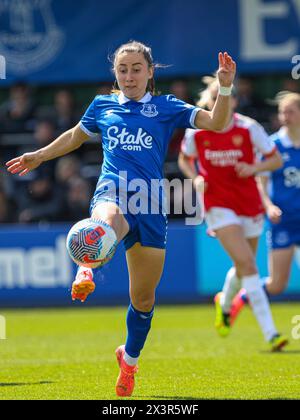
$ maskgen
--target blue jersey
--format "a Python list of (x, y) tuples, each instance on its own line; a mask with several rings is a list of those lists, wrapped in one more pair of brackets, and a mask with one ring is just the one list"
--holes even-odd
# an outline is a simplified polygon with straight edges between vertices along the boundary
[(121, 171), (126, 171), (128, 182), (134, 179), (143, 179), (149, 187), (152, 179), (162, 180), (163, 176), (163, 165), (168, 147), (169, 141), (175, 128), (180, 127), (193, 127), (196, 114), (199, 109), (180, 100), (171, 95), (153, 96), (148, 92), (139, 102), (130, 100), (121, 93), (119, 95), (115, 94), (96, 96), (85, 113), (81, 120), (81, 129), (91, 136), (101, 132), (104, 159), (98, 184), (102, 179), (111, 179), (118, 185)]
[(281, 218), (282, 224), (293, 224), (296, 222), (300, 223), (300, 148), (295, 148), (292, 142), (288, 136), (285, 129), (281, 128), (279, 131), (271, 136), (283, 158), (283, 167), (269, 174), (271, 183), (270, 195), (272, 202), (280, 208), (283, 213)]

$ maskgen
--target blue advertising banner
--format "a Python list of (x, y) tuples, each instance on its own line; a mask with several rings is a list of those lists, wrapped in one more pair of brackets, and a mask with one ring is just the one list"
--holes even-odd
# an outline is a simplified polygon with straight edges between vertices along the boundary
[[(76, 267), (69, 258), (65, 245), (66, 238), (70, 225), (58, 224), (46, 226), (23, 226), (19, 225), (1, 226), (0, 233), (0, 307), (12, 306), (16, 307), (33, 306), (81, 305), (81, 302), (71, 302), (70, 288), (76, 272)], [(170, 222), (169, 227), (166, 262), (162, 278), (157, 291), (157, 303), (176, 303), (199, 302), (208, 298), (212, 299), (213, 295), (222, 288), (225, 275), (231, 264), (229, 259), (216, 239), (212, 239), (206, 235), (205, 226), (186, 226), (181, 222)], [(125, 304), (129, 303), (128, 284), (128, 277), (124, 249), (120, 244), (112, 261), (100, 269), (95, 271), (96, 290), (88, 299), (88, 305), (98, 305)], [(284, 297), (300, 297), (300, 254), (297, 250), (292, 273), (288, 288)], [(259, 247), (258, 264), (261, 275), (267, 275), (267, 257), (264, 234)]]
[[(0, 306), (39, 306), (81, 304), (78, 302), (72, 303), (70, 295), (70, 288), (76, 273), (76, 267), (68, 256), (65, 244), (70, 225), (58, 224), (49, 226), (25, 226), (17, 225), (1, 226), (0, 233)], [(169, 238), (165, 270), (158, 289), (158, 301), (169, 302), (185, 302), (195, 298), (196, 282), (195, 249), (193, 245), (196, 239), (194, 230), (181, 224), (173, 224), (169, 230)], [(96, 291), (89, 298), (90, 304), (109, 304), (128, 303), (129, 299), (128, 290), (128, 276), (124, 248), (120, 244), (112, 261), (99, 270), (95, 270)]]
[(74, 1), (68, 0), (0, 0), (0, 70), (1, 84), (8, 84), (18, 79), (34, 83), (60, 83), (105, 81), (113, 78), (107, 58), (120, 44), (132, 39), (140, 40), (152, 46), (155, 62), (171, 65), (158, 73), (164, 76), (195, 75), (213, 72), (217, 66), (217, 53), (221, 50), (228, 50), (237, 61), (239, 72), (293, 72), (294, 76), (300, 78), (300, 0), (212, 0), (208, 2), (204, 0), (116, 0), (112, 2), (97, 0)]

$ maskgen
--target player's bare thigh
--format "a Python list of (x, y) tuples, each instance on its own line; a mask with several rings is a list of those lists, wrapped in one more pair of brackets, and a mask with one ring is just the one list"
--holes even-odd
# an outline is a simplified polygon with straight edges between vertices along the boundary
[(147, 312), (151, 310), (155, 301), (155, 292), (156, 288), (159, 283), (163, 270), (165, 258), (165, 249), (141, 246), (141, 243), (136, 243), (126, 252), (126, 256), (130, 282), (130, 297), (133, 305), (138, 311)]
[(257, 252), (258, 245), (259, 239), (259, 237), (254, 237), (250, 238), (247, 238), (248, 243), (251, 248), (254, 255), (256, 256)]
[(292, 261), (294, 254), (295, 248), (296, 247), (292, 246), (287, 248), (281, 249), (275, 249), (270, 252), (269, 257), (269, 265), (270, 277), (267, 283), (267, 289), (270, 294), (279, 294), (283, 292), (287, 286), (290, 275)]
[(257, 270), (255, 262), (255, 256), (253, 250), (245, 236), (243, 228), (241, 225), (236, 224), (234, 225), (229, 225), (222, 228), (216, 230), (216, 234), (221, 243), (223, 247), (229, 255), (233, 262), (237, 270), (238, 277), (241, 277), (249, 275), (256, 274)]
[(263, 229), (263, 215), (259, 215), (254, 217), (242, 216), (238, 215), (231, 209), (220, 207), (213, 207), (206, 213), (206, 218), (209, 228), (215, 232), (223, 247), (232, 259), (236, 269), (238, 277), (242, 277), (248, 275), (256, 274), (257, 270), (255, 262), (255, 257), (258, 243), (258, 239)]
[(107, 201), (104, 201), (97, 203), (92, 212), (92, 218), (102, 220), (109, 224), (114, 230), (116, 234), (119, 243), (129, 231), (129, 225), (124, 216), (121, 209), (115, 203)]

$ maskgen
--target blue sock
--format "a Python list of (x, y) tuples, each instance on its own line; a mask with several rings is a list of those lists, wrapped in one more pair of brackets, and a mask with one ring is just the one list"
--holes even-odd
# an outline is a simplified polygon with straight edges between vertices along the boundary
[(139, 357), (141, 351), (144, 346), (148, 333), (151, 327), (151, 323), (154, 311), (154, 307), (150, 312), (141, 312), (135, 309), (131, 303), (129, 304), (127, 315), (127, 338), (125, 348), (126, 353), (131, 357), (135, 358)]

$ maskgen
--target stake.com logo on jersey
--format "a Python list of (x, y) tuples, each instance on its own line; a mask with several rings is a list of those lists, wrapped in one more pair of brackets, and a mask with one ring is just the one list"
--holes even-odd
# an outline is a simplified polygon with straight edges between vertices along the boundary
[(151, 149), (152, 145), (153, 138), (141, 128), (139, 128), (136, 135), (131, 134), (127, 131), (125, 127), (120, 130), (118, 126), (112, 126), (107, 130), (107, 134), (109, 142), (108, 149), (111, 150), (115, 149), (120, 144), (121, 149), (131, 151), (141, 151), (142, 148)]

